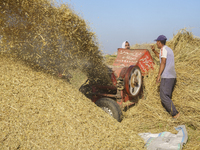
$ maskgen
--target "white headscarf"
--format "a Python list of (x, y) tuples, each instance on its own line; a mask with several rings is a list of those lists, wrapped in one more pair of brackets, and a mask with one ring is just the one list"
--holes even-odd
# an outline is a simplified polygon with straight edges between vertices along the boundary
[(122, 44), (122, 48), (125, 48), (125, 45), (127, 41), (124, 41)]

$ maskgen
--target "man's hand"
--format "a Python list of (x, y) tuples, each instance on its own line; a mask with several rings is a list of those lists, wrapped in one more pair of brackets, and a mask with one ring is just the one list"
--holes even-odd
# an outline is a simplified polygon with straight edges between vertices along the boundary
[(155, 52), (155, 46), (153, 44), (151, 47), (152, 50), (159, 59), (159, 54), (156, 50)]
[(161, 81), (160, 79), (161, 77), (159, 74), (158, 76), (156, 82), (158, 85)]
[(154, 53), (155, 50), (155, 46), (153, 45), (152, 44), (151, 48)]

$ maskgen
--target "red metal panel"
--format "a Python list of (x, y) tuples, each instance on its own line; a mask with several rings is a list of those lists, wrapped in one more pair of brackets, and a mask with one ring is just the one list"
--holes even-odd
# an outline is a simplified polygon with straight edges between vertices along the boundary
[(136, 65), (138, 62), (139, 58), (141, 58), (147, 50), (145, 49), (125, 49), (119, 48), (118, 51), (117, 57), (113, 65), (114, 66), (119, 66), (123, 67), (132, 65)]
[(118, 79), (119, 76), (123, 78), (124, 77), (123, 72), (127, 73), (126, 72), (126, 69), (125, 71), (124, 67), (128, 67), (132, 65), (138, 65), (140, 68), (143, 76), (150, 68), (153, 68), (153, 60), (148, 50), (146, 49), (125, 49), (119, 48), (118, 50), (118, 54), (116, 59), (114, 63), (112, 68), (115, 73)]
[(137, 64), (140, 68), (142, 73), (142, 75), (143, 75), (148, 72), (150, 68), (153, 69), (153, 67), (154, 63), (152, 58), (149, 52), (150, 51), (146, 51), (144, 55), (140, 58)]
[(112, 69), (114, 72), (116, 76), (116, 78), (120, 78), (118, 77), (124, 78), (127, 71), (128, 67), (114, 67), (116, 66), (112, 67)]
[(117, 81), (115, 76), (113, 71), (111, 75), (111, 80), (114, 86), (118, 85), (117, 84)]

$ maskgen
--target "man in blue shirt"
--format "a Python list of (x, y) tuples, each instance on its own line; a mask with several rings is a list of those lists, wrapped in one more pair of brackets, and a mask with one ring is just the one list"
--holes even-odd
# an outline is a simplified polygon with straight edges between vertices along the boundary
[(152, 50), (155, 54), (160, 60), (160, 67), (156, 82), (159, 83), (160, 81), (160, 94), (161, 102), (165, 109), (171, 114), (173, 118), (178, 118), (180, 114), (176, 109), (171, 99), (173, 90), (176, 80), (176, 76), (174, 58), (174, 54), (172, 50), (172, 49), (165, 45), (166, 43), (167, 38), (163, 35), (161, 35), (154, 41), (158, 42), (156, 44), (159, 49), (160, 49), (160, 53), (156, 52), (154, 46), (151, 47)]

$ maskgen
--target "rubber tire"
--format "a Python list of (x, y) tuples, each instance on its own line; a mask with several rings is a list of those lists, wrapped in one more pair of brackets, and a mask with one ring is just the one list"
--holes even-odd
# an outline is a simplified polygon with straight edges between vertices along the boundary
[(110, 98), (102, 98), (98, 99), (95, 103), (97, 106), (101, 107), (105, 107), (111, 110), (112, 111), (113, 117), (114, 118), (119, 122), (123, 121), (122, 120), (122, 112), (119, 105), (114, 100)]

